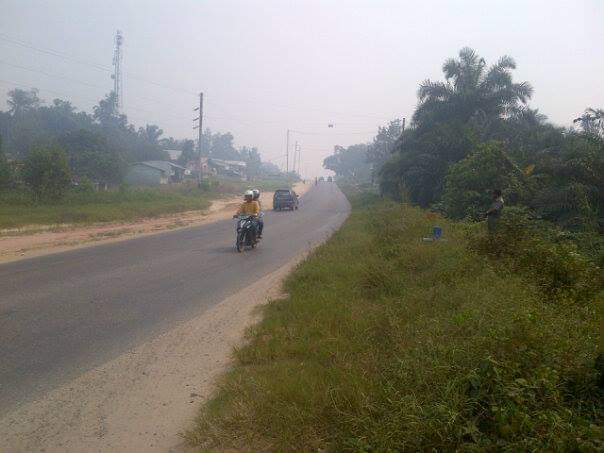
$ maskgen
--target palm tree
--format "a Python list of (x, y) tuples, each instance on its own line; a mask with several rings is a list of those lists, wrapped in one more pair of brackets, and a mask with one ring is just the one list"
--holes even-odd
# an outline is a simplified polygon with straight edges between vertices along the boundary
[(604, 110), (602, 109), (587, 108), (585, 112), (579, 117), (572, 122), (579, 123), (583, 131), (588, 134), (599, 135), (604, 137)]
[(488, 68), (484, 59), (478, 56), (474, 50), (466, 47), (460, 50), (458, 59), (448, 59), (443, 66), (443, 72), (445, 76), (445, 82), (427, 80), (422, 83), (418, 91), (419, 104), (413, 118), (416, 125), (420, 127), (433, 121), (458, 121), (465, 123), (474, 118), (492, 119), (506, 116), (530, 99), (533, 90), (529, 82), (513, 83), (511, 71), (517, 67), (514, 61), (509, 55), (503, 57), (494, 65)]
[(143, 128), (139, 128), (139, 135), (145, 139), (148, 142), (155, 145), (159, 143), (159, 139), (163, 134), (163, 130), (159, 128), (160, 127), (156, 125), (148, 124)]

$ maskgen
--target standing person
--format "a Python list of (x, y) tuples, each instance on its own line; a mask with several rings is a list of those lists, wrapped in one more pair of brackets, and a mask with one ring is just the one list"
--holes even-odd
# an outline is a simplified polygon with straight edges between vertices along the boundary
[(258, 239), (262, 238), (263, 229), (264, 225), (263, 216), (264, 218), (264, 213), (262, 210), (260, 198), (260, 190), (258, 189), (254, 189), (252, 190), (253, 194), (253, 200), (257, 202), (259, 206), (260, 211), (258, 217)]
[(502, 211), (504, 207), (504, 202), (501, 190), (495, 189), (492, 193), (492, 202), (490, 208), (486, 211), (485, 215), (487, 219), (488, 232), (492, 233), (495, 231), (498, 222)]

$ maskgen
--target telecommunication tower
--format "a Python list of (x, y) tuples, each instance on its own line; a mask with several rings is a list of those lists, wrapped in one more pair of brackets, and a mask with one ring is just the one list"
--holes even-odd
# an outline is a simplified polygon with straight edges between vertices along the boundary
[(116, 33), (114, 41), (114, 55), (113, 60), (114, 72), (111, 77), (112, 77), (114, 84), (113, 90), (115, 95), (115, 111), (118, 113), (123, 104), (122, 77), (121, 70), (123, 56), (121, 47), (124, 41), (123, 35), (119, 29)]

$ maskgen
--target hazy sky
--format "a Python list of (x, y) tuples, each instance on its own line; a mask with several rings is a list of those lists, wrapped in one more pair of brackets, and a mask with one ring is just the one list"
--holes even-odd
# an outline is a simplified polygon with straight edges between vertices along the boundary
[(5, 92), (15, 86), (39, 88), (42, 99), (66, 98), (87, 112), (112, 87), (111, 70), (114, 34), (118, 28), (124, 33), (124, 111), (137, 126), (155, 122), (169, 135), (179, 138), (194, 137), (191, 121), (199, 90), (205, 93), (206, 126), (216, 131), (231, 131), (238, 145), (258, 146), (264, 158), (284, 163), (286, 128), (302, 132), (290, 136), (302, 146), (303, 166), (311, 176), (320, 172), (322, 159), (331, 153), (334, 144), (346, 145), (371, 140), (378, 126), (395, 117), (410, 116), (415, 108), (417, 85), (426, 78), (442, 79), (441, 64), (464, 46), (474, 47), (490, 64), (506, 53), (517, 60), (516, 81), (529, 80), (536, 90), (531, 104), (559, 125), (567, 125), (588, 106), (604, 107), (604, 0), (490, 0), (340, 1), (215, 0), (0, 0), (0, 103), (4, 109)]

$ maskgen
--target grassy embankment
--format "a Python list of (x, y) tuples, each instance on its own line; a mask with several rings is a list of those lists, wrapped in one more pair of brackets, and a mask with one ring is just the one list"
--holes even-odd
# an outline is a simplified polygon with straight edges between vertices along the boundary
[[(138, 188), (133, 187), (105, 192), (70, 192), (60, 201), (52, 203), (37, 202), (26, 192), (0, 194), (0, 229), (17, 228), (26, 225), (48, 225), (74, 223), (80, 224), (115, 221), (126, 221), (191, 210), (199, 210), (208, 208), (212, 199), (242, 193), (251, 183), (242, 181), (218, 181), (211, 184), (210, 190), (200, 190), (193, 184), (188, 184), (160, 187)], [(266, 190), (274, 190), (279, 187), (283, 187), (284, 183), (279, 181), (268, 180), (255, 182), (253, 186)]]
[[(475, 250), (487, 241), (482, 225), (471, 226), (447, 221), (413, 207), (403, 207), (365, 195), (352, 196), (353, 211), (345, 226), (298, 268), (285, 285), (290, 296), (266, 305), (263, 321), (248, 333), (249, 343), (236, 351), (234, 367), (223, 377), (217, 396), (201, 411), (194, 428), (185, 435), (190, 443), (204, 448), (288, 451), (349, 451), (484, 450), (571, 450), (594, 451), (601, 448), (602, 395), (594, 362), (598, 353), (597, 276), (592, 269), (577, 264), (564, 275), (575, 275), (575, 280), (563, 283), (557, 270), (553, 279), (542, 272), (547, 263), (533, 273), (518, 260), (497, 258)], [(436, 222), (444, 228), (445, 240), (429, 243), (420, 241)]]

